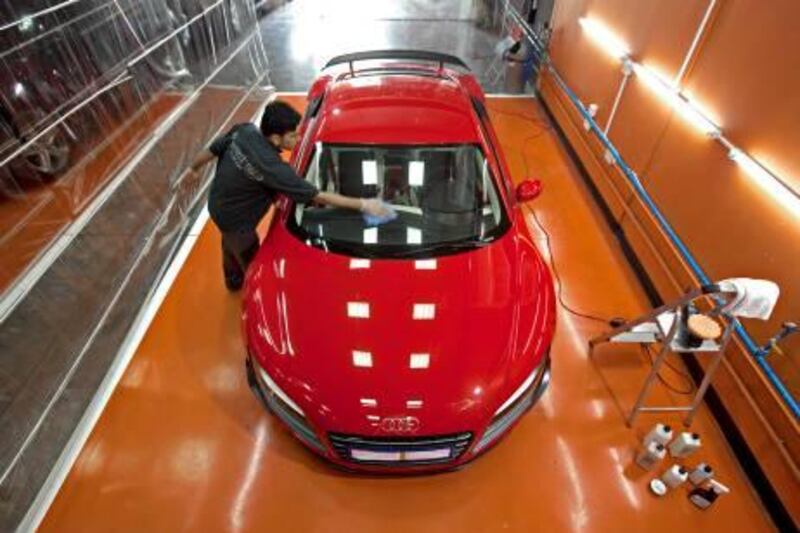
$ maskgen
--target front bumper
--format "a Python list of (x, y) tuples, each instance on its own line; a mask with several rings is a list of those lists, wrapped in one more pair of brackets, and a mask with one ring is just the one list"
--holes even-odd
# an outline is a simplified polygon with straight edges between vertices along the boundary
[[(282, 401), (257, 375), (255, 367), (257, 363), (248, 355), (246, 365), (248, 382), (254, 393), (269, 410), (309, 449), (337, 466), (348, 470), (372, 473), (420, 473), (455, 469), (469, 462), (490, 449), (500, 441), (544, 393), (550, 383), (550, 360), (548, 352), (541, 364), (537, 377), (515, 407), (477, 432), (466, 431), (451, 435), (400, 437), (395, 436), (375, 437), (323, 432), (313, 428), (311, 424)], [(501, 419), (513, 410), (513, 418)]]

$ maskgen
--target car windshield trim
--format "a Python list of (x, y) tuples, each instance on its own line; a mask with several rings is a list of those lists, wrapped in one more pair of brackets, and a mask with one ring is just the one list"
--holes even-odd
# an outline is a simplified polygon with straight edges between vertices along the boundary
[(297, 204), (291, 204), (287, 224), (289, 231), (307, 244), (324, 250), (354, 257), (375, 258), (421, 258), (452, 254), (479, 248), (491, 243), (507, 232), (511, 225), (497, 180), (486, 155), (479, 144), (470, 143), (439, 145), (370, 145), (351, 143), (324, 143), (317, 141), (305, 172), (305, 178), (322, 191), (335, 192), (356, 197), (379, 197), (391, 205), (397, 214), (397, 219), (378, 226), (369, 226), (360, 213), (336, 208)]

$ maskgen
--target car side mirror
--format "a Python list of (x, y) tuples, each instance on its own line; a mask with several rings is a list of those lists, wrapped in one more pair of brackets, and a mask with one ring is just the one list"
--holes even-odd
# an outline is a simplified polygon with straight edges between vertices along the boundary
[(519, 184), (516, 189), (516, 198), (518, 202), (525, 202), (530, 201), (536, 198), (541, 194), (543, 186), (540, 180), (536, 179), (526, 179)]

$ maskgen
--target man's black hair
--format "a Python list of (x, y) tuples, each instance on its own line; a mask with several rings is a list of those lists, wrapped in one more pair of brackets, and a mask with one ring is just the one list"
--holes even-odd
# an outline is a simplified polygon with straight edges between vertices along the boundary
[(268, 137), (273, 134), (283, 135), (296, 129), (301, 121), (301, 115), (295, 109), (285, 102), (281, 101), (274, 101), (266, 106), (261, 119), (260, 128), (263, 135)]

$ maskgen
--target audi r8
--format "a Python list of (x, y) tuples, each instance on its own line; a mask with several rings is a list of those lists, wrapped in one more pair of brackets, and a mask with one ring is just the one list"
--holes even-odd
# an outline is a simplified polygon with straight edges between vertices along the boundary
[(551, 275), (527, 229), (522, 205), (539, 195), (541, 183), (527, 179), (515, 187), (489, 118), (483, 92), (466, 65), (457, 57), (431, 52), (393, 50), (350, 54), (332, 59), (312, 86), (292, 162), (298, 173), (321, 190), (362, 198), (379, 198), (392, 207), (397, 217), (378, 225), (356, 211), (280, 199), (261, 248), (247, 273), (243, 297), (242, 325), (247, 351), (246, 367), (250, 385), (272, 413), (309, 449), (345, 469), (374, 472), (414, 472), (455, 468), (482, 454), (507, 434), (546, 389), (550, 378), (550, 348), (555, 326), (555, 300)]

